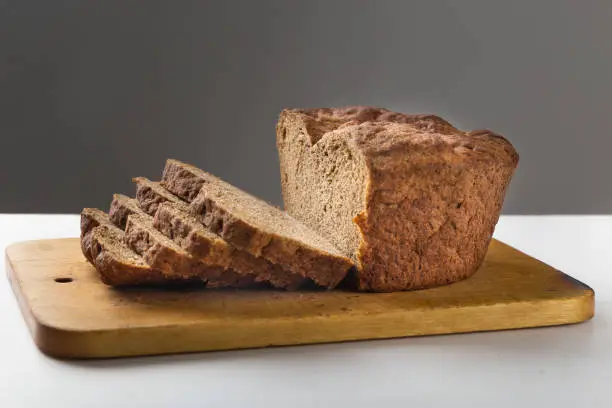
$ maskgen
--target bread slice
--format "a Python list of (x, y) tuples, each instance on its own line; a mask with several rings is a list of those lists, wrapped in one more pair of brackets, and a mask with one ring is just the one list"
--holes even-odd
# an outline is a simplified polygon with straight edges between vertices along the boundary
[(169, 202), (184, 206), (186, 209), (188, 203), (184, 201), (164, 188), (159, 182), (155, 182), (143, 177), (136, 177), (132, 179), (136, 186), (136, 199), (140, 208), (146, 213), (152, 216), (154, 216), (160, 204), (165, 202)]
[(238, 287), (253, 286), (256, 282), (255, 277), (250, 275), (241, 275), (232, 270), (213, 265), (204, 264), (156, 229), (153, 225), (153, 218), (147, 215), (132, 214), (128, 218), (125, 234), (128, 246), (143, 257), (146, 262), (170, 277), (184, 279), (199, 278), (206, 282), (208, 287)]
[(123, 243), (121, 231), (107, 225), (96, 227), (92, 232), (92, 253), (94, 257), (94, 265), (104, 283), (108, 285), (115, 286), (154, 285), (169, 285), (178, 283), (169, 279), (161, 272), (152, 268), (142, 258), (132, 251)]
[(149, 213), (156, 213), (153, 224), (155, 228), (174, 241), (196, 258), (205, 264), (232, 270), (237, 274), (254, 278), (257, 282), (268, 283), (275, 287), (290, 290), (295, 290), (307, 283), (303, 276), (284, 270), (281, 266), (273, 264), (263, 258), (257, 258), (246, 252), (233, 247), (221, 238), (204, 227), (196, 217), (187, 212), (187, 203), (170, 192), (158, 183), (142, 177), (132, 179), (137, 183), (137, 199), (139, 207), (149, 209)]
[(94, 258), (91, 249), (92, 246), (91, 237), (93, 229), (101, 225), (112, 225), (108, 215), (99, 209), (91, 208), (84, 208), (81, 213), (80, 220), (80, 243), (82, 252), (85, 257), (90, 263), (94, 264)]
[[(131, 248), (144, 257), (147, 262), (164, 272), (167, 276), (173, 279), (194, 279), (198, 278), (206, 282), (208, 288), (231, 287), (242, 287), (254, 285), (256, 281), (254, 276), (245, 276), (227, 268), (221, 268), (217, 265), (204, 264), (181, 249), (171, 240), (159, 233), (153, 226), (153, 218), (144, 212), (136, 200), (120, 194), (115, 194), (111, 207), (115, 216), (114, 221), (119, 224), (133, 214), (134, 218), (130, 228), (125, 221), (126, 236), (125, 240)], [(158, 188), (148, 188), (150, 192), (158, 190)], [(154, 198), (151, 194), (147, 193), (144, 197)], [(169, 192), (165, 191), (165, 195), (170, 196)]]
[(151, 216), (145, 215), (132, 214), (128, 216), (125, 233), (125, 238), (127, 245), (144, 258), (147, 263), (160, 270), (169, 276), (177, 276), (185, 278), (194, 276), (201, 277), (216, 276), (220, 274), (220, 271), (207, 268), (191, 256), (171, 240), (162, 234), (153, 227)]
[(164, 168), (161, 183), (166, 189), (182, 199), (190, 203), (195, 199), (204, 184), (210, 182), (215, 182), (217, 178), (192, 165), (172, 159), (168, 159)]
[(106, 213), (100, 210), (91, 208), (84, 208), (81, 214), (81, 247), (84, 255), (95, 267), (104, 283), (113, 286), (125, 286), (149, 284), (157, 285), (170, 283), (162, 273), (152, 268), (138, 255), (125, 245), (123, 231), (113, 225)]
[(458, 281), (474, 274), (483, 260), (500, 213), (506, 191), (518, 162), (518, 154), (506, 139), (489, 131), (460, 131), (441, 118), (433, 115), (407, 115), (378, 108), (363, 107), (332, 109), (290, 109), (282, 112), (277, 125), (277, 146), (279, 152), (283, 198), (286, 211), (327, 238), (357, 264), (359, 288), (373, 291), (392, 291), (422, 288)]
[(353, 263), (336, 249), (330, 242), (283, 211), (193, 166), (174, 160), (168, 160), (164, 169), (162, 183), (168, 190), (186, 200), (191, 200), (189, 211), (198, 217), (206, 227), (220, 236), (230, 244), (257, 257), (261, 257), (288, 270), (311, 280), (318, 285), (329, 288), (335, 287), (346, 275)]
[(142, 215), (147, 215), (140, 207), (137, 202), (129, 197), (122, 194), (114, 194), (110, 207), (109, 213), (109, 217), (113, 224), (122, 229), (125, 229), (127, 221), (129, 215), (133, 214)]
[(256, 281), (269, 283), (276, 288), (283, 288), (289, 290), (294, 290), (305, 284), (306, 279), (301, 275), (284, 270), (280, 265), (273, 264), (263, 258), (257, 258), (246, 252), (233, 247), (224, 240), (204, 227), (197, 218), (185, 211), (183, 205), (168, 202), (159, 206), (154, 221), (154, 226), (161, 232), (170, 237), (182, 247), (205, 264), (214, 265), (224, 268), (229, 268), (242, 275), (249, 275), (254, 277)]

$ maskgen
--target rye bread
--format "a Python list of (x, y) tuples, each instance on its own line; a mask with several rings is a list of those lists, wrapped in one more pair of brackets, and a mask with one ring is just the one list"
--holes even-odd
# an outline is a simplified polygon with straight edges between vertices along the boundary
[(333, 288), (345, 277), (352, 264), (350, 260), (342, 254), (325, 238), (281, 210), (253, 196), (194, 166), (174, 160), (168, 160), (163, 173), (162, 185), (173, 193), (190, 202), (189, 211), (193, 214), (209, 229), (235, 247), (249, 253), (255, 257), (262, 257), (270, 262), (281, 266), (292, 273), (308, 278), (318, 285), (328, 288)]
[(153, 217), (146, 214), (131, 214), (128, 218), (125, 233), (125, 239), (128, 246), (143, 257), (146, 262), (156, 269), (162, 271), (167, 277), (175, 279), (200, 279), (205, 282), (209, 288), (256, 286), (257, 282), (255, 276), (239, 274), (233, 270), (203, 263), (183, 249), (171, 239), (159, 232), (153, 225)]
[(132, 179), (136, 186), (136, 199), (140, 208), (146, 213), (152, 216), (154, 216), (160, 204), (165, 202), (169, 202), (184, 206), (186, 209), (188, 203), (184, 201), (164, 188), (159, 182), (155, 182), (143, 177), (136, 177)]
[(110, 207), (109, 213), (109, 217), (112, 223), (124, 230), (126, 226), (128, 216), (132, 214), (144, 215), (146, 214), (140, 207), (137, 202), (129, 197), (122, 194), (114, 194)]
[(196, 217), (184, 211), (184, 207), (176, 203), (167, 202), (159, 206), (154, 221), (154, 226), (161, 232), (170, 237), (182, 247), (203, 263), (231, 269), (239, 274), (253, 276), (257, 282), (266, 282), (277, 288), (283, 288), (289, 290), (296, 290), (305, 283), (306, 279), (302, 276), (285, 270), (279, 265), (273, 264), (263, 258), (256, 258), (247, 252), (237, 249), (203, 226)]
[(107, 214), (98, 209), (84, 208), (81, 214), (81, 248), (88, 261), (94, 265), (102, 281), (107, 285), (118, 286), (146, 285), (150, 284), (157, 285), (170, 283), (161, 272), (153, 269), (137, 254), (124, 244), (124, 232), (112, 224)]
[[(251, 276), (243, 276), (230, 269), (221, 269), (216, 265), (209, 265), (203, 264), (178, 248), (173, 242), (160, 234), (153, 226), (153, 217), (144, 212), (140, 205), (139, 201), (120, 194), (115, 194), (111, 206), (114, 220), (116, 224), (123, 224), (128, 233), (125, 239), (129, 246), (144, 257), (146, 261), (165, 273), (170, 279), (199, 279), (207, 283), (207, 287), (211, 288), (226, 287), (245, 287), (255, 284), (255, 279)], [(149, 186), (145, 189), (140, 189), (148, 192), (139, 196), (153, 198), (152, 192), (164, 189), (143, 178), (136, 178), (137, 185)], [(136, 216), (132, 227), (128, 232), (127, 220), (130, 215)], [(172, 194), (163, 190), (160, 195), (171, 196)], [(152, 202), (145, 199), (147, 203)]]
[(162, 234), (153, 227), (153, 219), (147, 215), (130, 214), (128, 218), (125, 231), (125, 241), (130, 248), (143, 257), (146, 262), (155, 268), (161, 271), (167, 276), (175, 276), (184, 278), (199, 277), (203, 277), (205, 281), (209, 276), (214, 277), (219, 275), (221, 271), (206, 267), (181, 248), (170, 239)]
[(506, 190), (518, 162), (518, 154), (506, 139), (489, 131), (462, 132), (435, 115), (407, 115), (377, 108), (351, 107), (338, 109), (291, 109), (282, 111), (277, 126), (277, 145), (279, 153), (283, 198), (286, 211), (327, 238), (357, 265), (357, 279), (361, 289), (382, 292), (422, 288), (454, 282), (471, 276), (482, 263), (500, 213)]
[[(152, 228), (153, 218), (144, 213), (135, 200), (120, 194), (114, 194), (111, 206), (111, 217), (98, 209), (84, 209), (81, 218), (81, 247), (84, 255), (96, 267), (104, 283), (114, 286), (137, 285), (167, 285), (172, 286), (205, 281), (208, 288), (257, 286), (253, 276), (244, 276), (236, 273), (230, 269), (211, 268), (200, 264), (195, 260), (186, 259), (184, 253), (180, 251), (168, 240)], [(117, 225), (125, 226), (130, 215), (136, 217), (128, 235)], [(161, 261), (166, 261), (172, 264), (169, 269), (162, 270), (152, 267), (150, 263), (160, 266)], [(136, 229), (142, 239), (148, 239), (146, 244), (133, 235)], [(187, 272), (181, 273), (187, 262), (193, 262)], [(130, 248), (125, 242), (139, 246)], [(137, 249), (141, 254), (136, 253), (132, 248)], [(146, 255), (148, 261), (139, 254)]]
[(263, 258), (256, 258), (247, 252), (237, 249), (209, 230), (194, 216), (187, 212), (187, 203), (167, 190), (157, 182), (138, 177), (133, 180), (137, 183), (137, 200), (140, 207), (155, 215), (153, 224), (155, 228), (174, 241), (196, 258), (205, 264), (232, 270), (238, 275), (252, 276), (257, 282), (268, 283), (274, 287), (290, 290), (295, 290), (307, 283), (303, 276), (284, 270), (281, 266), (273, 264)]
[(80, 218), (80, 244), (82, 252), (88, 262), (94, 264), (94, 259), (91, 250), (92, 243), (91, 242), (91, 237), (93, 229), (101, 225), (113, 225), (108, 215), (99, 209), (91, 208), (84, 208), (81, 213)]

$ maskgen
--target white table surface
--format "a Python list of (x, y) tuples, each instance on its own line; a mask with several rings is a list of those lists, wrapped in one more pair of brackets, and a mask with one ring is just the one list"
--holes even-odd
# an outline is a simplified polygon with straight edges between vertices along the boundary
[[(612, 324), (612, 222), (612, 216), (503, 216), (498, 225), (495, 236), (586, 283), (596, 290), (596, 316), (591, 322), (562, 327), (307, 346), (95, 361), (60, 361), (42, 355), (32, 342), (6, 278), (0, 279), (0, 407), (267, 407), (404, 407), (412, 403), (416, 407), (442, 406), (451, 407), (612, 407)], [(0, 248), (15, 241), (78, 236), (78, 217), (71, 215), (0, 215)]]

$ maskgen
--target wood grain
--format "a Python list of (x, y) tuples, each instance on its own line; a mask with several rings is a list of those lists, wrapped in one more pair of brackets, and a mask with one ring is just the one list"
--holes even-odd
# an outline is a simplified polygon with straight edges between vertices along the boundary
[(420, 291), (383, 294), (324, 291), (301, 292), (185, 289), (179, 290), (144, 289), (118, 290), (105, 286), (81, 254), (78, 239), (59, 239), (17, 243), (6, 249), (8, 275), (26, 321), (36, 344), (45, 354), (65, 358), (98, 358), (233, 349), (466, 332), (508, 329), (576, 323), (592, 318), (594, 311), (594, 293), (589, 287), (543, 263), (497, 241), (492, 241), (484, 265), (472, 278), (447, 286)]

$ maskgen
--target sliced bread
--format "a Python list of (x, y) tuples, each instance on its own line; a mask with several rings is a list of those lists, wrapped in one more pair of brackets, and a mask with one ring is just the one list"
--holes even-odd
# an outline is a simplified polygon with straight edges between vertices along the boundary
[(125, 229), (128, 216), (132, 214), (145, 215), (147, 214), (140, 207), (137, 202), (129, 197), (122, 194), (114, 194), (110, 207), (109, 213), (109, 217), (113, 224), (122, 229)]
[(96, 227), (92, 232), (92, 252), (94, 259), (94, 265), (104, 283), (113, 286), (154, 285), (165, 285), (174, 283), (172, 279), (168, 279), (163, 273), (153, 268), (145, 262), (143, 258), (139, 256), (125, 245), (122, 239), (121, 231), (107, 225)]
[(162, 234), (154, 228), (151, 217), (147, 215), (130, 214), (126, 223), (125, 238), (127, 245), (144, 258), (147, 263), (160, 270), (168, 276), (194, 277), (195, 276), (208, 278), (210, 276), (215, 276), (219, 275), (221, 271), (207, 268), (170, 239)]
[(333, 288), (344, 278), (353, 263), (335, 248), (330, 242), (283, 211), (227, 183), (220, 179), (193, 166), (174, 160), (168, 160), (164, 170), (162, 183), (168, 190), (186, 200), (191, 202), (189, 209), (206, 227), (220, 236), (232, 245), (257, 257), (261, 257), (294, 273), (309, 279), (322, 287)]
[(140, 208), (146, 213), (152, 216), (154, 216), (160, 204), (166, 202), (174, 203), (178, 205), (183, 205), (186, 209), (188, 203), (184, 201), (164, 188), (159, 182), (155, 182), (143, 177), (136, 177), (132, 179), (136, 186), (136, 199)]
[(257, 282), (266, 282), (277, 288), (292, 290), (299, 288), (307, 280), (301, 275), (285, 270), (281, 266), (270, 262), (263, 258), (257, 258), (245, 251), (237, 249), (203, 226), (196, 217), (184, 211), (184, 206), (168, 202), (159, 206), (154, 221), (154, 226), (160, 231), (171, 238), (183, 248), (206, 264), (233, 269), (237, 274), (254, 276)]
[[(165, 273), (168, 277), (173, 279), (198, 278), (206, 282), (208, 287), (244, 287), (255, 284), (255, 276), (244, 276), (226, 268), (221, 268), (216, 265), (204, 264), (179, 247), (171, 240), (155, 229), (153, 225), (153, 218), (143, 211), (136, 200), (116, 193), (111, 205), (116, 215), (116, 221), (132, 217), (132, 222), (126, 222), (126, 241), (129, 246), (144, 258), (146, 262)], [(172, 194), (166, 191), (167, 196)]]
[(113, 225), (106, 213), (100, 210), (91, 208), (84, 208), (81, 214), (81, 247), (84, 255), (94, 266), (105, 284), (113, 286), (124, 286), (150, 284), (165, 284), (170, 283), (161, 272), (152, 268), (137, 254), (125, 245), (123, 231)]
[(80, 220), (80, 242), (82, 253), (89, 262), (93, 264), (94, 260), (91, 250), (92, 243), (91, 241), (91, 237), (93, 229), (101, 225), (112, 225), (111, 221), (106, 213), (98, 209), (92, 208), (84, 208), (81, 213)]
[(188, 202), (192, 202), (198, 194), (205, 183), (218, 180), (217, 178), (202, 170), (192, 165), (172, 159), (168, 159), (163, 171), (161, 184), (175, 195)]
[[(248, 276), (258, 282), (268, 283), (275, 287), (290, 290), (296, 290), (305, 283), (306, 279), (302, 276), (285, 270), (279, 265), (273, 264), (263, 258), (257, 258), (246, 252), (233, 247), (217, 235), (205, 228), (197, 218), (187, 212), (187, 203), (167, 190), (157, 182), (138, 177), (133, 180), (137, 183), (137, 196), (138, 205), (142, 208), (148, 208), (150, 212), (156, 211), (153, 224), (155, 228), (173, 240), (197, 259), (205, 264), (232, 270), (239, 275)], [(231, 274), (231, 270), (225, 274)]]
[(255, 276), (239, 274), (230, 269), (205, 264), (190, 254), (173, 241), (157, 230), (153, 225), (153, 218), (147, 215), (132, 214), (128, 218), (125, 234), (128, 246), (143, 257), (146, 262), (162, 272), (167, 276), (173, 278), (186, 279), (199, 278), (206, 282), (208, 287), (242, 287), (251, 286), (256, 283)]

